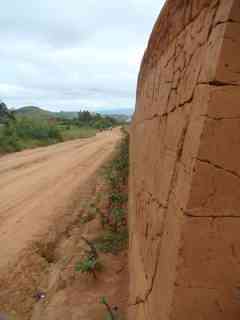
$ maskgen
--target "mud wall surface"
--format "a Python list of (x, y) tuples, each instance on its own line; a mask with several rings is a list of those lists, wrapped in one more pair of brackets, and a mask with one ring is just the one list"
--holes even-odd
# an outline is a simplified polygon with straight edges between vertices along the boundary
[(167, 0), (152, 33), (142, 64), (139, 76), (137, 95), (137, 104), (131, 131), (130, 208), (130, 320), (226, 320), (239, 319), (240, 315), (240, 68), (240, 0)]

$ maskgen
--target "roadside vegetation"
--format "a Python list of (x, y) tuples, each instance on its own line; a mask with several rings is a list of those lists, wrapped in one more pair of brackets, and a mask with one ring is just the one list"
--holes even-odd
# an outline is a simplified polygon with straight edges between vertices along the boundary
[(121, 123), (114, 118), (107, 116), (103, 116), (97, 113), (91, 113), (88, 111), (80, 111), (78, 114), (78, 124), (81, 126), (86, 126), (86, 125), (91, 128), (97, 129), (98, 130), (102, 130), (116, 126), (120, 124)]
[[(128, 242), (127, 214), (128, 192), (129, 157), (129, 136), (126, 130), (123, 127), (123, 138), (117, 147), (113, 159), (102, 169), (102, 175), (106, 185), (106, 193), (98, 193), (93, 201), (88, 204), (85, 204), (85, 212), (80, 221), (84, 224), (94, 219), (98, 216), (100, 219), (103, 231), (92, 243), (99, 252), (117, 254), (121, 251), (127, 248)], [(101, 206), (104, 201), (105, 205)]]
[(101, 271), (102, 267), (102, 265), (99, 259), (99, 256), (95, 247), (91, 242), (84, 237), (82, 235), (82, 240), (87, 244), (88, 248), (89, 249), (85, 250), (84, 258), (76, 264), (76, 268), (75, 268), (77, 272), (87, 273), (92, 274), (95, 279), (97, 279), (97, 271)]
[(119, 122), (114, 118), (102, 116), (99, 114), (93, 114), (87, 111), (80, 111), (78, 114), (78, 118), (72, 119), (42, 117), (34, 117), (34, 113), (28, 114), (22, 114), (9, 110), (4, 103), (0, 103), (0, 154), (19, 151), (28, 148), (43, 146), (74, 139), (93, 137), (98, 132), (119, 125)]
[(95, 129), (90, 127), (85, 126), (81, 126), (73, 125), (67, 126), (61, 125), (60, 128), (59, 127), (62, 137), (63, 141), (66, 141), (76, 139), (80, 139), (89, 138), (95, 136), (98, 131), (98, 130)]
[(39, 121), (31, 119), (24, 118), (16, 119), (8, 121), (8, 123), (3, 126), (0, 132), (0, 151), (5, 152), (10, 152), (19, 151), (26, 148), (30, 148), (38, 146), (42, 146), (51, 144), (63, 141), (63, 138), (59, 129), (56, 125), (47, 123), (46, 121)]
[(106, 298), (107, 297), (101, 297), (100, 302), (100, 304), (104, 305), (106, 309), (106, 315), (105, 319), (102, 320), (123, 320), (122, 316), (120, 319), (120, 316), (116, 313), (118, 312), (118, 308), (117, 306), (113, 306), (113, 307), (109, 304)]
[(95, 244), (98, 249), (103, 252), (116, 254), (120, 251), (127, 248), (128, 240), (127, 215), (128, 193), (129, 156), (129, 136), (127, 131), (123, 127), (123, 138), (118, 146), (114, 157), (107, 166), (103, 169), (103, 175), (108, 187), (107, 200), (107, 208), (103, 211), (100, 210), (100, 215), (104, 232), (95, 240)]
[[(86, 224), (95, 219), (100, 219), (102, 227), (102, 231), (94, 239), (90, 240), (83, 238), (88, 248), (85, 252), (84, 256), (75, 264), (75, 271), (85, 274), (92, 274), (93, 278), (98, 279), (98, 272), (103, 272), (109, 266), (101, 263), (101, 258), (105, 255), (112, 255), (116, 256), (128, 248), (128, 232), (127, 217), (128, 195), (129, 156), (129, 134), (123, 127), (123, 138), (117, 147), (113, 157), (102, 170), (102, 175), (105, 188), (103, 192), (98, 192), (92, 200), (84, 204), (83, 211), (80, 221), (81, 224)], [(100, 303), (106, 308), (106, 315), (103, 320), (121, 320), (125, 319), (123, 315), (123, 310), (117, 306), (111, 306), (107, 297), (100, 297)]]

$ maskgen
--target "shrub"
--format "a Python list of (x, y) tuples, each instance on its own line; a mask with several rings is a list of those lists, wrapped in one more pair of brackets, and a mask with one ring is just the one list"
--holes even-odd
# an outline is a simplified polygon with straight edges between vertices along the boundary
[(61, 133), (59, 129), (55, 124), (51, 124), (47, 121), (39, 120), (35, 120), (28, 118), (21, 117), (10, 121), (3, 127), (0, 133), (0, 150), (4, 152), (10, 152), (19, 151), (23, 149), (28, 147), (46, 145), (62, 141)]
[(78, 115), (78, 119), (80, 127), (81, 126), (86, 126), (86, 125), (96, 129), (101, 130), (105, 129), (110, 128), (117, 125), (118, 123), (118, 121), (112, 117), (107, 116), (103, 116), (99, 114), (91, 113), (88, 111), (80, 111)]
[(12, 121), (8, 127), (7, 128), (7, 129), (10, 135), (14, 129), (14, 131), (16, 131), (18, 137), (21, 138), (25, 139), (46, 140), (51, 140), (61, 141), (62, 139), (60, 131), (56, 125), (55, 124), (51, 124), (47, 121), (41, 120), (36, 120), (22, 117), (22, 118), (17, 119), (16, 121)]

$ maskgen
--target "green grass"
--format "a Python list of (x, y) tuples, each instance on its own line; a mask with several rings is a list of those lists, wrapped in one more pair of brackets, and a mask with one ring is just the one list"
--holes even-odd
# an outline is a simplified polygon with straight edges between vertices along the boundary
[(93, 242), (89, 241), (89, 240), (82, 236), (82, 239), (88, 247), (87, 251), (86, 249), (85, 252), (85, 257), (75, 265), (75, 271), (78, 272), (85, 273), (89, 273), (93, 275), (96, 280), (97, 277), (96, 272), (102, 270), (102, 264), (99, 259), (98, 253), (95, 246)]
[(42, 121), (25, 118), (16, 118), (16, 120), (12, 120), (8, 122), (5, 126), (1, 127), (0, 136), (0, 152), (5, 153), (19, 151), (27, 148), (31, 148), (39, 146), (43, 146), (63, 141), (61, 133), (58, 127), (54, 124), (47, 121)]
[(116, 232), (111, 230), (107, 230), (100, 236), (94, 240), (94, 244), (97, 250), (104, 253), (110, 253), (115, 255), (122, 251), (122, 250), (127, 249), (128, 243), (128, 231), (127, 227), (123, 228), (122, 228)]
[(21, 117), (16, 119), (16, 121), (11, 121), (6, 125), (0, 125), (0, 154), (9, 153), (42, 146), (45, 146), (57, 143), (74, 139), (79, 139), (88, 138), (96, 135), (97, 130), (93, 128), (87, 127), (82, 127), (71, 125), (66, 126), (56, 123), (52, 123), (46, 120), (33, 119)]
[(97, 271), (101, 271), (102, 267), (102, 265), (98, 258), (90, 255), (87, 255), (83, 260), (78, 262), (75, 267), (75, 271), (78, 272), (84, 273), (91, 274), (96, 278), (96, 273)]
[(129, 153), (129, 138), (128, 133), (124, 130), (124, 135), (121, 142), (117, 148), (113, 158), (106, 166), (103, 172), (105, 180), (108, 186), (107, 199), (108, 207), (103, 214), (103, 212), (99, 211), (104, 230), (103, 234), (94, 240), (94, 244), (98, 250), (107, 253), (116, 254), (122, 250), (126, 249), (128, 245), (127, 211), (128, 193), (127, 187), (128, 179)]
[(65, 127), (61, 128), (60, 126), (61, 133), (64, 141), (76, 139), (80, 139), (92, 137), (96, 135), (97, 131), (96, 129), (89, 127), (84, 127), (72, 126), (68, 126), (70, 127)]
[(122, 129), (124, 135), (120, 143), (117, 147), (117, 149), (114, 157), (110, 163), (104, 168), (103, 173), (104, 176), (106, 180), (112, 189), (112, 192), (117, 191), (115, 192), (119, 194), (119, 196), (122, 196), (119, 192), (122, 186), (126, 185), (128, 179), (129, 171), (129, 135), (125, 129)]

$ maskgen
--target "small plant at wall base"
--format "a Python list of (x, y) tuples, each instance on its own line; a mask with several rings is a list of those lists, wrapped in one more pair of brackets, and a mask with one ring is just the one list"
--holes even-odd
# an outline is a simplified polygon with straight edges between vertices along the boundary
[(105, 316), (103, 320), (124, 320), (124, 319), (119, 313), (119, 308), (116, 306), (110, 306), (110, 305), (107, 300), (106, 297), (101, 297), (100, 302), (101, 304), (105, 306), (106, 310), (106, 318)]
[(114, 232), (118, 232), (118, 231), (122, 226), (125, 220), (125, 215), (126, 217), (125, 210), (123, 208), (119, 207), (116, 207), (111, 210), (112, 217), (113, 222), (112, 227)]
[(101, 252), (106, 253), (110, 253), (116, 255), (123, 250), (127, 249), (128, 243), (128, 231), (126, 226), (125, 228), (123, 228), (117, 232), (112, 231), (108, 229), (100, 236), (94, 240), (95, 245), (97, 249)]
[(113, 311), (106, 298), (107, 297), (101, 297), (100, 302), (103, 306), (104, 305), (107, 311), (107, 314), (104, 320), (116, 320), (116, 319), (114, 315)]
[(97, 193), (93, 199), (83, 204), (81, 210), (80, 223), (83, 224), (87, 223), (93, 220), (98, 216), (99, 216), (103, 226), (105, 222), (104, 219), (103, 209), (101, 207), (101, 202), (108, 197), (108, 194), (103, 193), (101, 192), (97, 192)]
[(75, 270), (78, 272), (92, 274), (95, 279), (97, 278), (97, 271), (101, 271), (102, 267), (102, 265), (100, 261), (99, 262), (99, 257), (97, 251), (95, 247), (90, 241), (83, 237), (82, 236), (82, 240), (88, 245), (89, 248), (90, 249), (85, 251), (85, 256), (82, 261), (78, 262), (75, 267)]
[(83, 210), (84, 212), (81, 217), (80, 220), (81, 223), (84, 224), (91, 221), (95, 219), (100, 210), (99, 209), (96, 205), (96, 204), (92, 202), (92, 203), (89, 204), (85, 206), (85, 208)]
[(97, 275), (96, 272), (101, 270), (102, 266), (100, 262), (94, 257), (90, 256), (86, 256), (84, 259), (76, 264), (75, 270), (78, 272), (92, 274), (95, 279), (97, 279)]
[(83, 236), (81, 238), (87, 245), (89, 249), (89, 250), (84, 251), (90, 256), (94, 257), (96, 259), (98, 258), (98, 254), (96, 249), (93, 243), (87, 239)]
[(127, 214), (128, 193), (127, 192), (129, 158), (129, 136), (127, 132), (123, 131), (124, 136), (118, 146), (114, 157), (110, 163), (105, 167), (104, 176), (108, 186), (108, 200), (107, 198), (108, 206), (103, 214), (101, 211), (101, 221), (105, 231), (102, 235), (95, 239), (94, 243), (97, 249), (102, 252), (116, 254), (122, 250), (126, 249), (128, 244)]

